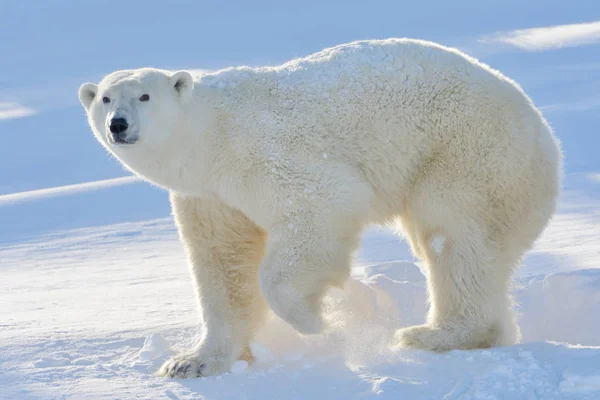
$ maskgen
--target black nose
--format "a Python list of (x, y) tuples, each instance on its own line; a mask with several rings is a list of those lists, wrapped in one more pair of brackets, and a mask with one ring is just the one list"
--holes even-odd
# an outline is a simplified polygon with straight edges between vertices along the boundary
[(128, 124), (126, 119), (122, 118), (115, 118), (111, 119), (109, 128), (111, 133), (115, 134), (115, 139), (116, 138), (121, 136), (116, 136), (117, 135), (122, 133), (126, 131), (128, 127)]

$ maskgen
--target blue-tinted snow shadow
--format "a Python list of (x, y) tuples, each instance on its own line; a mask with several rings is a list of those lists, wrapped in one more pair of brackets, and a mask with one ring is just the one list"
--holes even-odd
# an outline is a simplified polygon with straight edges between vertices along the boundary
[(170, 216), (170, 208), (167, 192), (142, 181), (135, 181), (128, 184), (105, 188), (98, 190), (73, 194), (66, 193), (55, 197), (47, 197), (0, 206), (0, 219), (3, 223), (0, 227), (0, 243), (7, 243), (25, 240), (47, 233), (71, 229), (92, 227), (127, 222), (134, 222)]

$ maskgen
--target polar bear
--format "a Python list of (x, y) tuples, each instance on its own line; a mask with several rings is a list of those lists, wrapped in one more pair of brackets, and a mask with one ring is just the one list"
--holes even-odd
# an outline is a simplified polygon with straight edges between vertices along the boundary
[(274, 67), (234, 67), (194, 78), (188, 71), (171, 72), (148, 68), (113, 72), (98, 84), (84, 83), (78, 92), (97, 140), (132, 172), (170, 192), (173, 214), (190, 263), (204, 329), (197, 347), (166, 362), (158, 373), (171, 377), (195, 377), (225, 373), (237, 359), (253, 359), (248, 344), (265, 320), (269, 309), (304, 335), (323, 332), (321, 301), (328, 287), (342, 287), (349, 276), (351, 259), (365, 228), (373, 224), (400, 226), (416, 256), (426, 264), (430, 307), (425, 325), (398, 329), (392, 346), (442, 351), (514, 344), (520, 340), (509, 289), (513, 270), (544, 229), (555, 210), (560, 185), (562, 157), (559, 144), (541, 114), (518, 85), (491, 68), (454, 49), (410, 38), (352, 42)]

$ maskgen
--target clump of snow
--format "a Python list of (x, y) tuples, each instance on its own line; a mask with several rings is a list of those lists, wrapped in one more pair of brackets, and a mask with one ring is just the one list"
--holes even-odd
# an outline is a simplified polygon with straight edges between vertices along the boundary
[(250, 346), (251, 351), (257, 363), (267, 363), (273, 361), (273, 355), (269, 348), (258, 343), (251, 343)]
[(139, 359), (143, 361), (151, 361), (164, 358), (169, 355), (173, 353), (168, 343), (161, 335), (156, 333), (152, 333), (146, 337), (142, 348), (139, 352)]
[(248, 366), (248, 362), (244, 360), (238, 360), (232, 365), (231, 370), (231, 372), (235, 374), (240, 374), (244, 373), (247, 370)]
[(71, 364), (71, 360), (67, 358), (61, 357), (43, 357), (33, 362), (33, 367), (38, 368), (59, 367), (66, 366)]

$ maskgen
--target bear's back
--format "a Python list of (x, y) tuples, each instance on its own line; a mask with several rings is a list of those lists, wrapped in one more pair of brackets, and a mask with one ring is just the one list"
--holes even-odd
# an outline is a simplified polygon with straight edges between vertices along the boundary
[(245, 83), (254, 83), (265, 87), (276, 87), (282, 90), (300, 90), (308, 92), (317, 92), (332, 88), (360, 86), (372, 84), (401, 85), (429, 74), (462, 77), (472, 76), (478, 72), (489, 76), (490, 69), (479, 63), (474, 59), (458, 51), (430, 42), (412, 39), (388, 39), (359, 41), (328, 48), (305, 57), (295, 59), (278, 66), (252, 67), (244, 66), (225, 69), (201, 76), (198, 81), (205, 85), (221, 89), (233, 88)]

